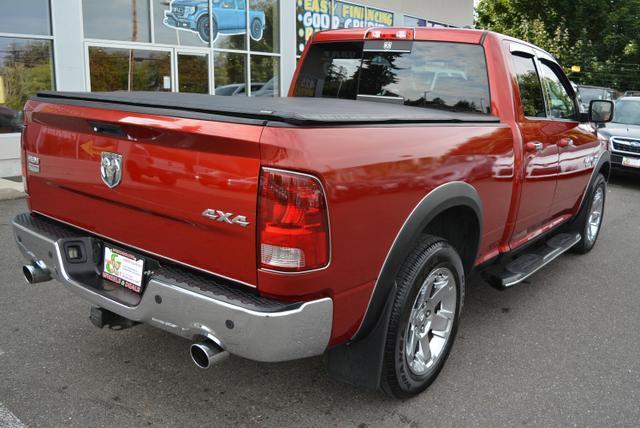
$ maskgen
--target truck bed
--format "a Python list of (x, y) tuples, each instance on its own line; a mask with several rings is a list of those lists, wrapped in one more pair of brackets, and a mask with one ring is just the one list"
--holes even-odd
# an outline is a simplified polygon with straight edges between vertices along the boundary
[(338, 99), (318, 98), (227, 97), (196, 94), (157, 92), (111, 92), (93, 93), (59, 92), (46, 91), (39, 93), (33, 100), (42, 102), (91, 107), (113, 110), (187, 118), (259, 125), (280, 124), (306, 126), (355, 125), (435, 123), (498, 123), (499, 119), (495, 116), (469, 113), (452, 112), (434, 109), (410, 107), (395, 104)]

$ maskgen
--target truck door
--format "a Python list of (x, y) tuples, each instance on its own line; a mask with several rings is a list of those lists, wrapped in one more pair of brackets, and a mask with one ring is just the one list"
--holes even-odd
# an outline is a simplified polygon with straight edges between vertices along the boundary
[(578, 119), (578, 109), (570, 83), (557, 63), (544, 55), (539, 55), (540, 71), (549, 108), (550, 119), (555, 123), (554, 132), (550, 135), (551, 143), (555, 143), (559, 150), (559, 170), (558, 181), (551, 209), (551, 216), (557, 218), (572, 213), (582, 196), (590, 179), (599, 145), (598, 139), (591, 124), (581, 124)]
[(556, 189), (559, 166), (559, 153), (555, 138), (561, 127), (547, 116), (544, 94), (535, 52), (526, 46), (513, 43), (511, 47), (511, 52), (514, 72), (517, 78), (521, 109), (518, 122), (522, 134), (524, 175), (521, 190), (521, 194), (517, 217), (510, 244), (512, 248), (516, 248), (544, 230), (544, 227), (552, 222), (551, 207)]

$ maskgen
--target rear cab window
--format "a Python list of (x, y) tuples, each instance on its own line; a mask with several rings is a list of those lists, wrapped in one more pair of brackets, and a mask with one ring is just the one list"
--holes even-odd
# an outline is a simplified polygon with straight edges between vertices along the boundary
[(311, 46), (300, 71), (293, 93), (296, 97), (318, 97), (382, 101), (410, 106), (451, 111), (491, 114), (491, 102), (486, 61), (483, 46), (452, 42), (402, 41), (386, 42), (379, 40), (358, 42), (317, 43)]

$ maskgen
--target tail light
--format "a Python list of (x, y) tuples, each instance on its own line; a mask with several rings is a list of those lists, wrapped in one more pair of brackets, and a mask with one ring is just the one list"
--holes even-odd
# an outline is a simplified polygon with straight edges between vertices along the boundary
[(286, 272), (301, 272), (319, 269), (328, 266), (330, 257), (330, 238), (328, 210), (324, 191), (319, 179), (309, 175), (266, 168), (262, 170), (260, 184), (259, 221), (258, 229), (260, 264), (262, 268)]
[(25, 133), (26, 129), (27, 117), (26, 112), (23, 117), (23, 124), (20, 137), (21, 158), (22, 176), (25, 193), (29, 193), (28, 189), (27, 168), (27, 157), (25, 139)]

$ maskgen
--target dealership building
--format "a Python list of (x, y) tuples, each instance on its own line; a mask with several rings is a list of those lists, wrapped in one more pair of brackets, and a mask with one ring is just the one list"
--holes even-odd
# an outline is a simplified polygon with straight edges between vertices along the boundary
[(0, 178), (19, 174), (19, 149), (21, 109), (27, 99), (39, 90), (82, 91), (106, 91), (121, 90), (186, 92), (238, 96), (286, 96), (299, 56), (309, 38), (316, 31), (337, 28), (399, 26), (463, 27), (473, 25), (473, 0), (364, 0), (351, 2), (335, 0), (21, 0), (6, 3), (0, 18)]

